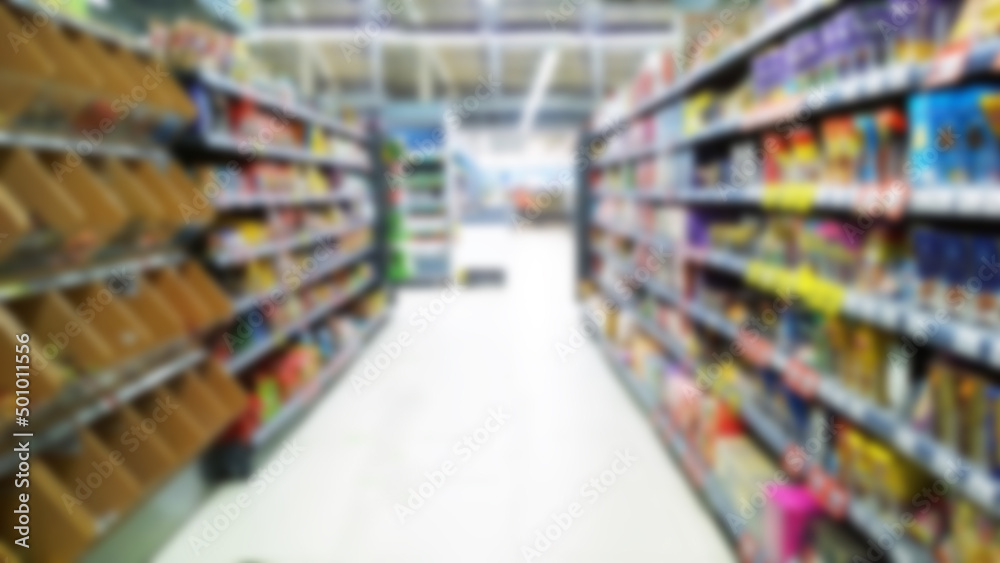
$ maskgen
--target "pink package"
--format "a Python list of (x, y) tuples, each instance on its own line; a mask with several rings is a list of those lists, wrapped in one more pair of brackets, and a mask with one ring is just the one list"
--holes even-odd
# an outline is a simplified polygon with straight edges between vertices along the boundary
[(777, 556), (775, 560), (781, 563), (789, 562), (795, 559), (807, 545), (809, 525), (822, 512), (821, 507), (806, 487), (785, 485), (772, 488), (773, 494), (767, 505), (765, 516), (765, 539), (770, 551)]

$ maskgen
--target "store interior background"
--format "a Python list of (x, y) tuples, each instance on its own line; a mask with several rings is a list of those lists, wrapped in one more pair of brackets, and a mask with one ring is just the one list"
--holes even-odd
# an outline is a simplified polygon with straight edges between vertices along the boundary
[[(1000, 161), (1000, 4), (989, 0), (177, 0), (0, 0), (0, 252), (0, 358), (14, 370), (0, 386), (0, 537), (0, 561), (11, 562), (416, 563), (527, 562), (982, 563), (1000, 561), (1000, 278), (997, 274)], [(15, 450), (30, 430), (30, 466)]]

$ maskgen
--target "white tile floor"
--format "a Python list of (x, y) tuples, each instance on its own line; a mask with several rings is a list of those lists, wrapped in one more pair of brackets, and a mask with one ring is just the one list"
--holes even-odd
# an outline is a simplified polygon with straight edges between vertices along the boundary
[[(303, 451), (285, 464), (276, 456), (270, 465), (276, 477), (222, 487), (155, 560), (159, 563), (206, 561), (217, 563), (502, 563), (527, 561), (582, 563), (732, 562), (722, 535), (701, 507), (633, 403), (590, 342), (563, 362), (556, 352), (556, 342), (566, 342), (580, 318), (572, 296), (573, 248), (568, 229), (511, 234), (509, 280), (503, 289), (467, 289), (421, 332), (411, 320), (421, 307), (435, 308), (441, 289), (401, 292), (396, 314), (362, 358), (293, 434)], [(351, 383), (381, 346), (406, 333), (412, 341), (370, 386), (357, 392)], [(405, 506), (411, 493), (449, 461), (455, 468), (439, 488), (424, 484), (424, 493), (434, 493), (401, 523), (395, 505)], [(556, 513), (565, 513), (574, 501), (581, 505), (569, 528), (548, 546), (534, 543)], [(477, 433), (483, 443), (475, 453), (455, 443), (483, 428), (492, 408), (510, 415), (504, 425)], [(195, 556), (191, 537), (201, 537), (210, 519), (227, 528)], [(622, 472), (604, 493), (583, 486), (613, 466)], [(234, 518), (225, 517), (224, 507), (243, 494), (244, 506)], [(627, 451), (637, 459), (630, 468), (612, 464), (618, 451)]]

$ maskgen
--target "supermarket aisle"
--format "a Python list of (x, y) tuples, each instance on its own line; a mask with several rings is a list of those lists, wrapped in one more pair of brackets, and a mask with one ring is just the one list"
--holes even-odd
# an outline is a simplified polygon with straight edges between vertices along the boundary
[[(544, 561), (580, 563), (690, 561), (731, 561), (723, 536), (707, 516), (594, 346), (588, 342), (563, 360), (556, 352), (556, 343), (569, 343), (570, 330), (580, 322), (572, 296), (572, 243), (568, 229), (511, 234), (511, 267), (506, 288), (466, 290), (455, 298), (439, 289), (402, 292), (395, 315), (365, 355), (290, 437), (296, 445), (277, 454), (265, 468), (272, 473), (224, 488), (180, 531), (156, 561), (164, 563), (202, 560), (223, 563), (331, 563), (439, 563)], [(366, 366), (374, 366), (381, 346), (402, 342), (398, 356), (376, 374), (370, 386), (359, 386)], [(227, 528), (214, 534), (205, 527), (214, 520)], [(547, 526), (555, 541), (538, 541)], [(553, 516), (568, 530), (554, 529)]]

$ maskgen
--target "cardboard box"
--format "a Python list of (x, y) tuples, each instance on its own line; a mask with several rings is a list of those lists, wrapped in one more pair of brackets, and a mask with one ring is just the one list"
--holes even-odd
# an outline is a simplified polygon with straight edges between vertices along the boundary
[(115, 442), (104, 443), (89, 429), (84, 428), (78, 433), (78, 451), (48, 450), (42, 457), (74, 499), (81, 504), (71, 503), (67, 505), (67, 510), (83, 507), (98, 519), (121, 516), (139, 500), (143, 492), (142, 486), (134, 475), (124, 466), (123, 444)]
[[(8, 308), (35, 339), (34, 347), (51, 361), (56, 361), (84, 372), (93, 372), (113, 365), (118, 359), (113, 346), (95, 329), (91, 326), (84, 316), (77, 315), (77, 307), (59, 292), (52, 291), (26, 298), (8, 304)], [(85, 303), (79, 306), (85, 307)]]
[(169, 382), (167, 387), (179, 400), (183, 404), (189, 408), (207, 435), (213, 436), (218, 433), (227, 422), (229, 408), (198, 375), (190, 371), (179, 377)]
[[(0, 360), (12, 372), (6, 377), (0, 378), (0, 419), (9, 419), (14, 413), (18, 374), (24, 371), (15, 369), (17, 365), (25, 365), (17, 359), (28, 359), (29, 396), (32, 404), (41, 405), (55, 397), (65, 384), (65, 374), (52, 362), (44, 361), (41, 356), (44, 340), (36, 340), (28, 329), (9, 311), (0, 305)], [(17, 350), (24, 350), (24, 345), (17, 340), (17, 335), (29, 334), (27, 346), (29, 354), (20, 354)]]
[(88, 305), (93, 312), (89, 322), (89, 327), (98, 332), (106, 343), (112, 348), (119, 362), (148, 351), (156, 344), (152, 332), (139, 317), (113, 289), (98, 283), (92, 283), (68, 289), (63, 293), (70, 302)]
[(148, 274), (148, 278), (156, 289), (168, 299), (175, 311), (179, 313), (188, 331), (195, 332), (210, 326), (214, 320), (211, 309), (204, 301), (202, 297), (191, 287), (171, 268), (164, 268)]
[(160, 387), (142, 397), (135, 402), (134, 406), (139, 415), (158, 421), (156, 431), (169, 446), (181, 463), (191, 459), (201, 451), (211, 437), (195, 416), (191, 407), (183, 402), (165, 387)]
[(68, 512), (64, 504), (64, 496), (72, 498), (72, 491), (68, 490), (42, 459), (35, 459), (31, 465), (30, 489), (15, 487), (15, 479), (3, 479), (0, 483), (0, 535), (10, 544), (20, 537), (14, 529), (17, 524), (17, 516), (13, 511), (19, 507), (19, 494), (30, 493), (30, 549), (16, 548), (27, 562), (65, 562), (77, 560), (97, 537), (97, 524), (92, 514), (84, 506)]
[(205, 225), (209, 224), (215, 219), (216, 213), (211, 201), (204, 193), (205, 189), (211, 182), (210, 172), (206, 172), (207, 168), (199, 171), (196, 175), (198, 179), (191, 178), (176, 161), (171, 161), (166, 168), (167, 178), (177, 190), (184, 204), (182, 211), (186, 224)]
[(168, 234), (163, 228), (165, 218), (159, 203), (153, 195), (148, 192), (142, 184), (119, 159), (108, 157), (91, 160), (92, 167), (104, 181), (107, 186), (115, 193), (126, 206), (139, 225), (139, 230), (155, 241), (164, 240)]
[[(31, 41), (15, 44), (8, 40), (0, 46), (0, 89), (4, 94), (0, 99), (0, 126), (7, 126), (34, 103), (47, 82), (53, 80), (56, 75), (56, 66), (49, 58), (39, 42)], [(0, 5), (0, 33), (4, 37), (16, 36), (20, 35), (21, 24), (4, 5)]]
[(17, 147), (0, 151), (0, 180), (31, 214), (41, 219), (45, 226), (69, 238), (83, 231), (86, 226), (87, 216), (86, 211), (66, 190), (62, 188), (33, 152)]
[(185, 336), (186, 332), (183, 319), (173, 307), (168, 299), (154, 287), (152, 283), (145, 277), (140, 277), (136, 280), (134, 290), (130, 293), (122, 294), (121, 298), (136, 314), (150, 331), (157, 346), (169, 343)]
[[(4, 258), (10, 254), (27, 234), (32, 231), (32, 221), (27, 209), (18, 201), (4, 184), (0, 182), (0, 232), (7, 233), (7, 238), (0, 243), (0, 259)], [(4, 111), (0, 107), (0, 112)]]
[(94, 431), (101, 440), (107, 443), (121, 444), (119, 450), (125, 459), (124, 466), (133, 474), (145, 490), (157, 485), (179, 466), (179, 461), (159, 431), (159, 422), (139, 415), (131, 405), (124, 405), (116, 411), (93, 424)]
[(196, 260), (190, 260), (180, 266), (179, 272), (182, 279), (203, 301), (210, 311), (214, 323), (219, 323), (227, 321), (233, 317), (233, 307), (229, 298)]
[(202, 366), (199, 371), (206, 386), (225, 408), (226, 424), (243, 412), (247, 405), (247, 393), (218, 362), (211, 360)]
[[(121, 232), (129, 218), (129, 212), (122, 200), (88, 167), (82, 164), (67, 170), (61, 177), (60, 183), (85, 213), (87, 229), (94, 233), (97, 244), (105, 243)], [(63, 165), (68, 162), (68, 155), (64, 153), (37, 153), (39, 160), (48, 170), (54, 170), (54, 166)]]

